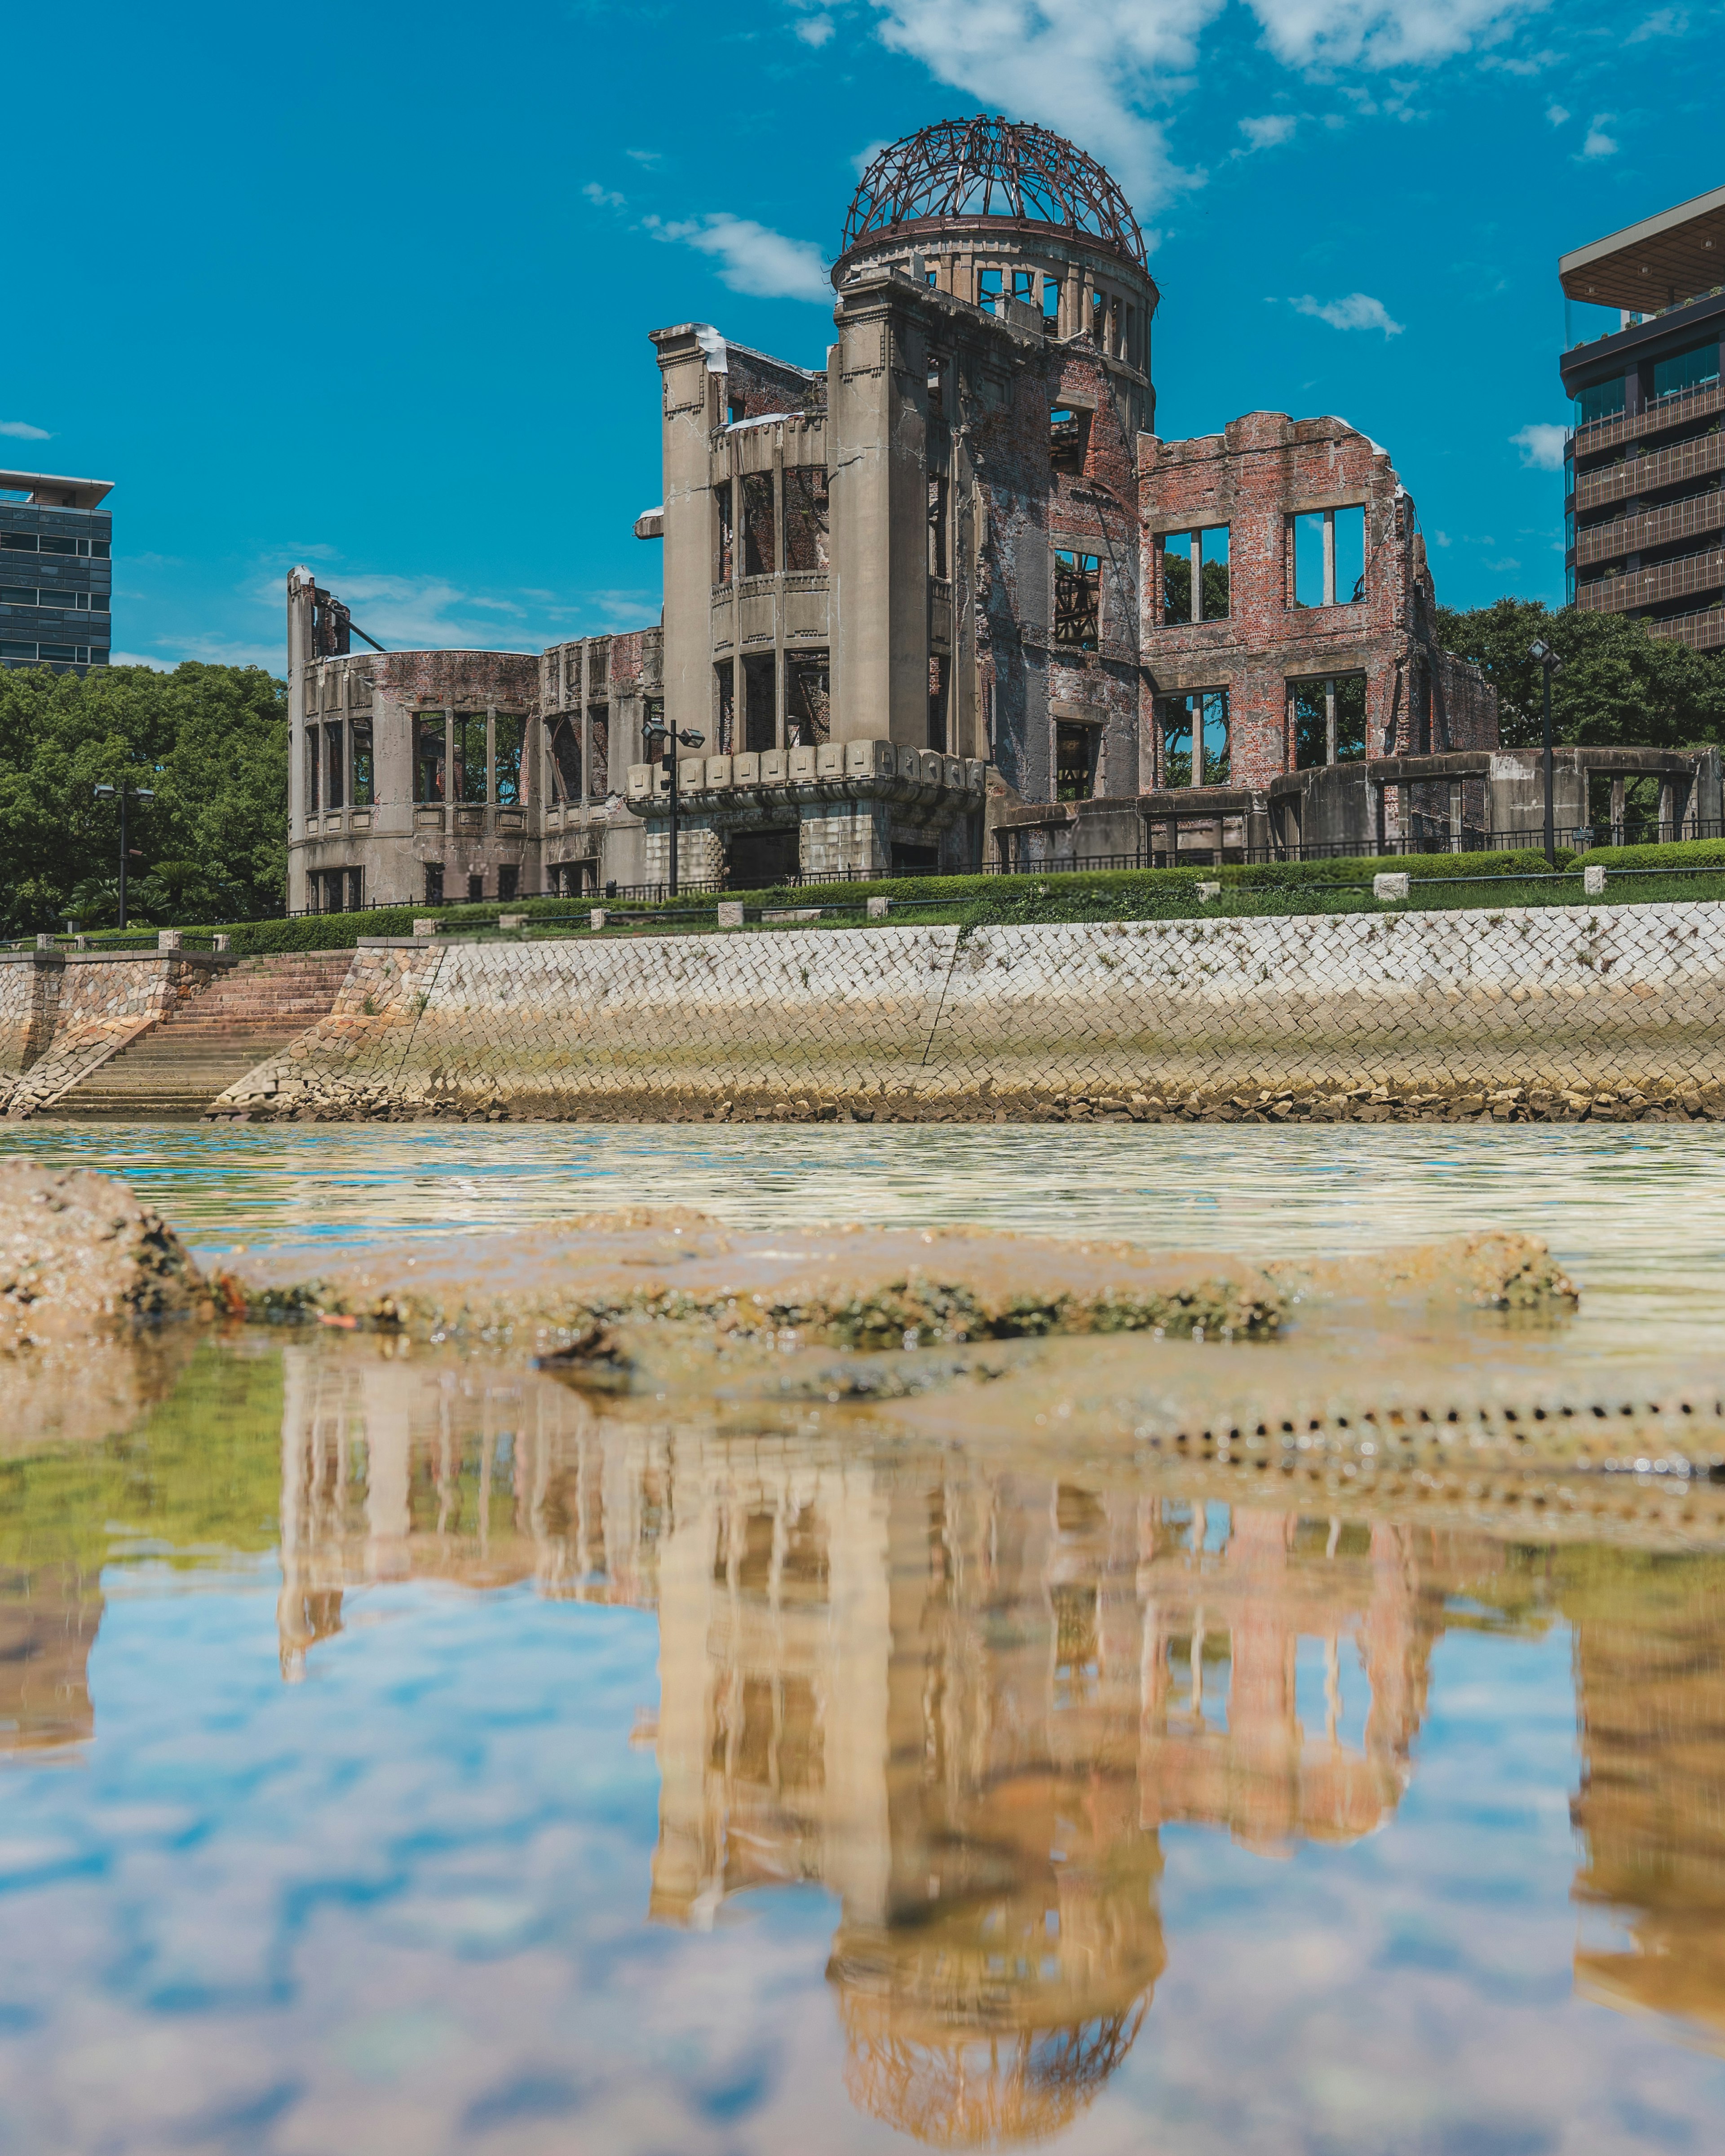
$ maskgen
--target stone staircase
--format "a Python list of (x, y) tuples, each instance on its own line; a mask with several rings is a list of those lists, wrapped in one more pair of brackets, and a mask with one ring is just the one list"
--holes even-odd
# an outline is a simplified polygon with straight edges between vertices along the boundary
[(352, 952), (344, 951), (273, 954), (240, 961), (98, 1068), (46, 1111), (56, 1119), (148, 1121), (198, 1119), (221, 1092), (261, 1061), (274, 1055), (330, 1011), (352, 962)]

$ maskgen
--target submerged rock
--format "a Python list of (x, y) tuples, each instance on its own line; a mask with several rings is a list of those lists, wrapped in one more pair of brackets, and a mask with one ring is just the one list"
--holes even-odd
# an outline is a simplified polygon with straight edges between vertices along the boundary
[(87, 1170), (54, 1168), (18, 1159), (0, 1166), (0, 1353), (111, 1332), (141, 1321), (213, 1312), (209, 1290), (178, 1238), (155, 1209), (141, 1203), (123, 1182)]

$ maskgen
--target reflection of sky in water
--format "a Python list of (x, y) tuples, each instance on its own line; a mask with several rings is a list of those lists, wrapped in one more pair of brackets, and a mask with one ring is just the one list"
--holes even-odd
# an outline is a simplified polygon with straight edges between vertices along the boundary
[(211, 1245), (524, 1224), (623, 1204), (684, 1203), (752, 1228), (853, 1219), (907, 1224), (972, 1222), (1040, 1233), (1115, 1234), (1161, 1248), (1204, 1246), (1271, 1254), (1348, 1250), (1490, 1226), (1543, 1235), (1587, 1290), (1594, 1348), (1631, 1353), (1711, 1351), (1725, 1277), (1725, 1188), (1720, 1133), (1710, 1127), (1323, 1127), (1289, 1131), (1196, 1125), (1077, 1130), (1057, 1127), (326, 1126), (281, 1129), (37, 1125), (6, 1135), (8, 1148), (124, 1172), (194, 1239)]

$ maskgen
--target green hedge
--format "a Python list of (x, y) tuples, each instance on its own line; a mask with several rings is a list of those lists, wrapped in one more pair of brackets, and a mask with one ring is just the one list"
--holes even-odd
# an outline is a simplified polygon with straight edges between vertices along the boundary
[[(927, 876), (730, 892), (725, 897), (752, 910), (814, 906), (860, 914), (869, 896), (887, 896), (911, 919), (949, 919), (969, 923), (1235, 916), (1372, 909), (1372, 879), (1383, 872), (1407, 872), (1421, 906), (1462, 908), (1579, 902), (1580, 855), (1558, 850), (1559, 881), (1553, 881), (1539, 850), (1523, 850), (1180, 869), (1050, 872), (1045, 875)], [(435, 917), (451, 935), (495, 933), (500, 912), (519, 913), (529, 921), (584, 923), (590, 903), (604, 906), (620, 926), (647, 915), (669, 925), (686, 916), (691, 928), (710, 926), (717, 898), (711, 893), (690, 893), (655, 902), (557, 898), (377, 910), (228, 925), (224, 929), (234, 955), (352, 948), (362, 937), (409, 935), (415, 918)], [(1592, 850), (1585, 860), (1620, 869), (1717, 867), (1725, 877), (1725, 840)], [(1700, 895), (1685, 878), (1648, 880), (1632, 887), (1638, 900)], [(148, 949), (154, 932), (92, 936), (92, 945)], [(1222, 886), (1219, 900), (1203, 902), (1196, 888), (1202, 880)], [(186, 929), (188, 945), (206, 944), (213, 930)]]

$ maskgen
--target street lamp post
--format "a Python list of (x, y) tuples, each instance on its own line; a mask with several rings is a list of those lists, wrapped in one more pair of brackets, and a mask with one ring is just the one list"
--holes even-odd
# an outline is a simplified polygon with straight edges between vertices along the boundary
[(670, 863), (669, 872), (669, 896), (678, 896), (679, 810), (677, 751), (678, 744), (692, 748), (704, 746), (704, 734), (689, 728), (679, 732), (665, 724), (649, 723), (644, 729), (644, 738), (649, 746), (656, 739), (664, 739), (663, 764), (668, 778)]
[(1530, 646), (1530, 656), (1540, 665), (1543, 679), (1543, 759), (1544, 803), (1543, 839), (1548, 867), (1555, 868), (1554, 772), (1552, 707), (1552, 682), (1553, 675), (1562, 669), (1563, 661), (1544, 640), (1537, 640)]
[(118, 928), (123, 932), (127, 925), (128, 823), (127, 812), (129, 799), (148, 803), (155, 798), (154, 789), (136, 787), (124, 779), (118, 787), (100, 784), (94, 786), (94, 797), (99, 799), (117, 798), (120, 808), (120, 859), (118, 887)]

